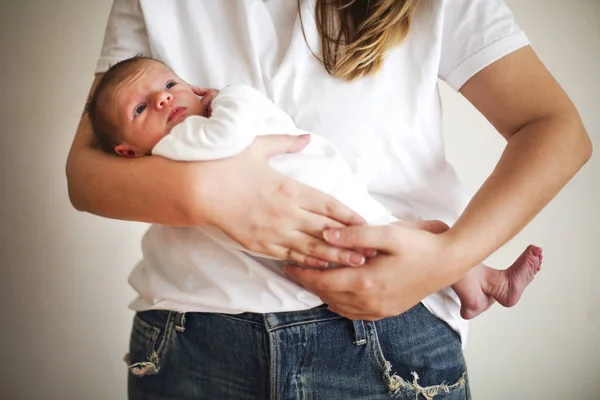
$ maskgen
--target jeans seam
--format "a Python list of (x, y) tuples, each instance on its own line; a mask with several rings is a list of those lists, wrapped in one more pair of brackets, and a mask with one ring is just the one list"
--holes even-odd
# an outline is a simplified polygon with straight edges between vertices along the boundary
[(169, 312), (164, 328), (164, 333), (162, 339), (158, 345), (155, 351), (158, 357), (159, 362), (162, 361), (165, 356), (171, 345), (172, 339), (173, 334), (175, 330), (175, 320), (176, 312), (170, 311)]
[(277, 400), (277, 388), (278, 380), (277, 371), (278, 355), (276, 350), (276, 346), (273, 345), (274, 340), (271, 334), (267, 331), (265, 335), (268, 341), (269, 357), (268, 356), (269, 366), (269, 379), (270, 383), (269, 388), (270, 389), (269, 398), (271, 400)]
[(331, 321), (334, 320), (341, 319), (344, 317), (339, 316), (337, 317), (331, 317), (319, 319), (315, 319), (311, 320), (297, 322), (274, 326), (274, 327), (269, 326), (268, 321), (266, 323), (266, 327), (268, 332), (273, 332), (277, 330), (291, 327), (301, 325), (314, 323), (321, 322)]
[(265, 326), (261, 323), (244, 319), (231, 316), (231, 315), (216, 313), (213, 314), (223, 318), (241, 322), (250, 324), (258, 326)]
[(371, 348), (370, 357), (374, 364), (376, 368), (382, 372), (386, 371), (385, 370), (385, 357), (382, 350), (380, 345), (376, 327), (374, 322), (370, 321), (365, 321), (365, 325), (371, 333), (368, 337), (368, 341), (371, 342)]
[[(151, 338), (154, 336), (154, 332), (159, 331), (160, 331), (160, 328), (156, 327), (153, 325), (147, 322), (143, 319), (137, 314), (136, 314), (134, 318), (134, 326), (138, 325), (144, 329), (140, 331), (139, 332), (147, 338)], [(145, 331), (152, 331), (152, 335), (147, 335), (146, 336)]]
[[(130, 358), (129, 353), (125, 356), (125, 360), (131, 373), (139, 377), (147, 375), (157, 374), (160, 370), (165, 357), (173, 339), (173, 334), (175, 331), (175, 318), (178, 313), (169, 310), (164, 325), (161, 325), (162, 329), (144, 321), (137, 313), (133, 324), (137, 323), (146, 330), (150, 329), (152, 333), (148, 335), (138, 329), (138, 333), (144, 339), (148, 341), (146, 347), (146, 360), (132, 363)], [(160, 342), (158, 339), (162, 331), (162, 335)]]

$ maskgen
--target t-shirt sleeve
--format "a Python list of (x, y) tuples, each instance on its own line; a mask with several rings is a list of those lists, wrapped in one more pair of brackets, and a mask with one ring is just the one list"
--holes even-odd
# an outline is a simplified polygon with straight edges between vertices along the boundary
[(503, 0), (445, 0), (444, 5), (444, 11), (441, 56), (438, 76), (456, 90), (460, 89), (468, 80), (482, 69), (508, 54), (529, 44), (527, 36), (519, 27), (514, 19), (513, 14)]
[(141, 7), (139, 0), (114, 0), (109, 16), (107, 24), (103, 43), (100, 56), (96, 68), (96, 73), (103, 73), (112, 65), (124, 59), (140, 54), (151, 56), (151, 51), (145, 24)]

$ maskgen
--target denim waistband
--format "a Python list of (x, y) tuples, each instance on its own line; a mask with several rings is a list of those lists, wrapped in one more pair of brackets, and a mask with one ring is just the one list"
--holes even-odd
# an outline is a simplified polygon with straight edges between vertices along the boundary
[(160, 398), (240, 398), (253, 399), (314, 397), (321, 399), (358, 398), (367, 399), (408, 399), (437, 397), (438, 393), (446, 399), (469, 400), (467, 376), (458, 336), (449, 326), (430, 313), (421, 303), (400, 315), (375, 321), (351, 321), (328, 310), (326, 305), (294, 312), (225, 314), (155, 310), (138, 312), (134, 320), (128, 362), (131, 399), (145, 398), (150, 394), (155, 395), (158, 385), (165, 389)]
[(264, 325), (267, 330), (270, 331), (290, 326), (344, 318), (339, 315), (327, 309), (327, 305), (324, 304), (311, 309), (286, 312), (281, 312), (261, 314), (257, 313), (225, 314), (219, 313), (217, 314), (225, 317), (248, 322), (257, 324)]

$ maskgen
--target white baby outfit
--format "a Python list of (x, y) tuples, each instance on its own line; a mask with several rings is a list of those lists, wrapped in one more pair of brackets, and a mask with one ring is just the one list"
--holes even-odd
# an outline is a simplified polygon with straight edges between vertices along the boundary
[[(254, 88), (245, 85), (237, 84), (228, 86), (219, 92), (212, 104), (212, 113), (209, 119), (203, 116), (189, 116), (181, 123), (175, 126), (152, 150), (152, 154), (179, 161), (207, 161), (232, 157), (247, 148), (257, 135), (282, 134), (299, 135), (307, 132), (298, 129), (290, 117)], [(371, 224), (386, 224), (396, 220), (388, 210), (371, 196), (367, 190), (368, 175), (357, 165), (353, 166), (345, 161), (340, 153), (331, 142), (316, 135), (311, 135), (311, 141), (305, 148), (296, 153), (278, 155), (270, 158), (269, 163), (277, 171), (307, 185), (331, 195), (355, 211)], [(230, 251), (243, 251), (262, 257), (267, 256), (247, 251), (216, 228), (208, 227), (199, 228), (212, 240), (206, 239), (204, 246), (223, 246)], [(209, 265), (222, 263), (224, 258), (203, 260), (203, 264)], [(239, 266), (229, 265), (229, 268), (246, 269), (240, 259)], [(220, 254), (216, 249), (211, 255)], [(237, 255), (242, 260), (244, 255)]]

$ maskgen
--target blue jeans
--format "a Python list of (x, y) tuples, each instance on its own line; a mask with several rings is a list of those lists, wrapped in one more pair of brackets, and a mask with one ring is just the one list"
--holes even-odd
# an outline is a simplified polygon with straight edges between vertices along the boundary
[(466, 368), (458, 335), (442, 321), (431, 314), (420, 304), (401, 315), (374, 322), (349, 320), (327, 310), (326, 305), (304, 311), (261, 314), (248, 313), (232, 315), (205, 313), (180, 313), (165, 311), (147, 311), (138, 313), (134, 320), (130, 345), (128, 390), (130, 400), (196, 400), (200, 399), (217, 400), (321, 399), (325, 400), (428, 399), (443, 400), (470, 399)]

